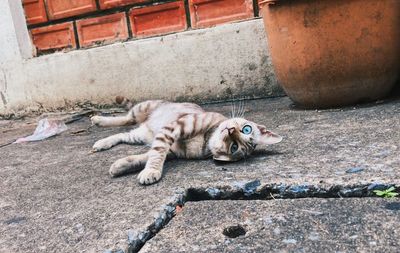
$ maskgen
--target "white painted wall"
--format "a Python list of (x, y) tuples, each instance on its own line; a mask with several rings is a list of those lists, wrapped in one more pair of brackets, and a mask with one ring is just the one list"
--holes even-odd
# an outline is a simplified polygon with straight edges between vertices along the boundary
[(101, 47), (74, 51), (67, 53), (57, 53), (45, 56), (32, 58), (32, 48), (29, 40), (21, 6), (10, 5), (8, 0), (0, 0), (0, 114), (35, 110), (39, 107), (52, 108), (61, 107), (87, 101), (97, 104), (112, 103), (116, 95), (123, 95), (136, 100), (160, 98), (172, 100), (185, 100), (204, 101), (219, 100), (233, 95), (262, 97), (281, 94), (273, 73), (267, 47), (262, 20), (259, 19), (220, 26), (213, 28), (189, 31), (160, 37), (138, 40)]

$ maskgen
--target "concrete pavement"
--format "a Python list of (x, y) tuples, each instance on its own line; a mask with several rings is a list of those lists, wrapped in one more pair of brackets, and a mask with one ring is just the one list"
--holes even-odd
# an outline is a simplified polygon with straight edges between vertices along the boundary
[(280, 252), (397, 252), (400, 247), (400, 243), (398, 239), (400, 235), (400, 201), (371, 198), (325, 199), (308, 199), (271, 200), (267, 201), (258, 200), (242, 201), (213, 201), (191, 202), (187, 203), (181, 212), (159, 233), (142, 248), (141, 252), (158, 252), (162, 253), (175, 252)]
[[(116, 159), (129, 155), (143, 152), (146, 147), (122, 145), (101, 153), (89, 154), (91, 147), (96, 140), (130, 128), (88, 128), (90, 124), (88, 118), (69, 124), (69, 130), (58, 136), (39, 142), (6, 146), (0, 149), (0, 252), (134, 252), (144, 245), (143, 251), (152, 252), (168, 250), (177, 242), (168, 242), (167, 230), (161, 228), (172, 218), (167, 229), (176, 229), (186, 222), (185, 218), (171, 217), (177, 212), (192, 214), (194, 220), (210, 221), (209, 228), (214, 227), (208, 213), (215, 209), (226, 219), (240, 210), (235, 200), (248, 199), (240, 205), (253, 206), (257, 211), (252, 214), (255, 220), (269, 210), (273, 213), (281, 212), (290, 220), (305, 218), (305, 214), (293, 212), (290, 208), (296, 206), (304, 210), (302, 200), (288, 200), (300, 197), (338, 198), (343, 197), (372, 197), (374, 189), (385, 189), (392, 185), (400, 188), (400, 101), (396, 100), (340, 109), (318, 111), (295, 108), (287, 97), (281, 98), (247, 101), (246, 117), (284, 136), (284, 140), (279, 144), (262, 149), (249, 159), (237, 163), (217, 164), (212, 161), (171, 161), (167, 163), (163, 179), (157, 184), (145, 187), (138, 184), (135, 174), (112, 179), (108, 174), (109, 167)], [(327, 210), (342, 207), (344, 213), (357, 212), (380, 222), (381, 226), (391, 226), (398, 221), (398, 211), (380, 208), (387, 205), (386, 200), (363, 198), (359, 200), (351, 199), (341, 202), (319, 199), (307, 200), (317, 208), (319, 202)], [(0, 144), (32, 132), (38, 119), (27, 119), (22, 121), (0, 121)], [(291, 251), (306, 249), (317, 252), (319, 248), (299, 238), (285, 237), (288, 231), (282, 230), (276, 250)], [(375, 241), (379, 247), (386, 247), (390, 251), (396, 245), (386, 238), (392, 233), (398, 237), (398, 231), (388, 229), (381, 233), (381, 227), (370, 225), (368, 235), (375, 233)], [(230, 103), (207, 105), (205, 109), (230, 114)], [(247, 239), (240, 243), (231, 242), (237, 252), (245, 251), (249, 245), (244, 245)], [(191, 246), (175, 250), (191, 252), (192, 246), (203, 243), (191, 236)], [(387, 218), (378, 219), (378, 214), (372, 212), (371, 205), (375, 205)], [(306, 220), (298, 225), (297, 235), (308, 229)], [(191, 227), (200, 237), (206, 233), (205, 227)], [(365, 241), (362, 245), (368, 249), (370, 240), (363, 238), (368, 234), (358, 233), (359, 238)], [(295, 246), (289, 247), (281, 240), (296, 240)], [(192, 203), (212, 199), (225, 199), (223, 205), (221, 201)], [(262, 232), (266, 241), (270, 240), (268, 232)], [(337, 234), (336, 240), (341, 240), (347, 235)], [(344, 216), (341, 224), (346, 224), (348, 216)], [(275, 199), (283, 198), (279, 207)], [(263, 202), (249, 202), (256, 199), (267, 200)], [(339, 211), (331, 214), (340, 219)], [(365, 230), (365, 223), (358, 228)], [(253, 249), (258, 252), (262, 247), (257, 247)], [(328, 231), (336, 230), (333, 225)], [(217, 233), (220, 239), (220, 226)]]

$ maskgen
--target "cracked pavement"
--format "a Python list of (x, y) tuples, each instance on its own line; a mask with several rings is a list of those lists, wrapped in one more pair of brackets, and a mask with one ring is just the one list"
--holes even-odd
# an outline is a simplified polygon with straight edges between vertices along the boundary
[[(83, 132), (90, 124), (88, 118), (69, 124), (69, 130), (60, 135), (43, 141), (23, 144), (13, 144), (0, 148), (0, 253), (29, 252), (128, 252), (130, 236), (144, 231), (155, 221), (164, 205), (170, 203), (176, 192), (191, 188), (215, 188), (234, 187), (249, 181), (260, 180), (260, 188), (268, 184), (292, 186), (314, 186), (326, 188), (337, 186), (385, 184), (400, 187), (400, 100), (394, 100), (373, 104), (329, 110), (304, 110), (293, 107), (287, 97), (247, 101), (245, 117), (263, 125), (285, 137), (281, 143), (267, 147), (246, 160), (235, 163), (217, 164), (210, 160), (200, 161), (175, 160), (166, 163), (164, 176), (159, 183), (149, 186), (139, 186), (135, 173), (112, 179), (108, 174), (109, 167), (115, 160), (128, 155), (143, 152), (147, 147), (120, 145), (104, 152), (89, 154), (92, 145), (97, 140), (122, 131), (128, 131), (130, 127), (112, 128), (92, 128)], [(271, 201), (236, 204), (228, 199), (224, 204), (216, 201), (209, 205), (205, 202), (188, 202), (181, 211), (183, 216), (193, 214), (193, 221), (202, 220), (206, 224), (190, 227), (199, 237), (206, 236), (207, 224), (211, 227), (215, 217), (220, 217), (221, 222), (240, 210), (240, 205), (253, 206), (265, 213), (268, 208), (288, 213), (294, 200), (282, 200), (282, 208), (277, 208)], [(177, 216), (162, 230), (143, 247), (142, 252), (193, 251), (192, 245), (199, 246), (201, 242), (190, 236), (192, 246), (173, 241), (167, 235), (171, 229), (178, 229), (188, 223)], [(32, 118), (23, 120), (0, 121), (0, 145), (16, 138), (33, 132), (37, 119)], [(376, 199), (347, 199), (343, 209), (356, 210), (375, 220), (379, 218), (369, 206), (374, 204), (382, 206), (386, 200)], [(266, 242), (265, 237), (248, 238), (252, 233), (245, 235), (243, 241), (232, 239), (232, 244), (222, 250), (229, 251), (233, 246), (239, 252), (251, 251), (261, 252), (262, 247), (248, 248), (250, 242)], [(385, 240), (386, 234), (380, 234), (378, 227), (371, 225), (365, 234), (376, 234), (377, 250), (386, 249), (391, 253), (392, 240)], [(298, 238), (295, 246), (276, 248), (285, 251), (301, 252), (313, 247)], [(231, 104), (205, 105), (206, 110), (221, 112), (229, 116)], [(399, 211), (387, 210), (396, 217), (382, 219), (381, 224), (398, 224)], [(294, 213), (289, 220), (301, 219), (303, 215)], [(337, 217), (337, 222), (346, 222), (347, 216)], [(388, 229), (386, 233), (394, 233), (398, 239), (398, 231)], [(172, 236), (182, 235), (182, 240), (188, 236), (181, 232)], [(218, 235), (213, 242), (221, 238), (219, 226)], [(270, 231), (263, 236), (273, 237)], [(319, 199), (312, 204), (318, 207)], [(219, 210), (218, 215), (210, 215)], [(257, 212), (252, 215), (257, 218)]]

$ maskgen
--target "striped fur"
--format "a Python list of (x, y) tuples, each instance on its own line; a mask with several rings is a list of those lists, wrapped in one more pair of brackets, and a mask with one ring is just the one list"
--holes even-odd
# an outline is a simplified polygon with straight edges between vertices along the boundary
[[(93, 145), (93, 151), (100, 151), (108, 149), (121, 143), (134, 144), (146, 144), (151, 146), (150, 150), (144, 154), (129, 156), (118, 160), (110, 167), (110, 174), (115, 177), (129, 172), (140, 171), (138, 177), (140, 184), (151, 184), (160, 180), (162, 175), (165, 160), (170, 157), (192, 159), (204, 159), (212, 156), (215, 160), (232, 161), (237, 161), (251, 154), (258, 144), (271, 144), (280, 142), (282, 138), (278, 135), (266, 130), (265, 126), (260, 125), (242, 118), (235, 118), (229, 119), (221, 114), (213, 112), (205, 112), (200, 106), (190, 103), (174, 103), (158, 100), (145, 101), (134, 106), (129, 100), (123, 97), (117, 97), (117, 103), (130, 110), (125, 116), (110, 117), (95, 116), (91, 118), (93, 124), (100, 126), (115, 126), (139, 124), (139, 127), (127, 133), (120, 133), (98, 141)], [(251, 133), (243, 132), (244, 127), (252, 129)]]

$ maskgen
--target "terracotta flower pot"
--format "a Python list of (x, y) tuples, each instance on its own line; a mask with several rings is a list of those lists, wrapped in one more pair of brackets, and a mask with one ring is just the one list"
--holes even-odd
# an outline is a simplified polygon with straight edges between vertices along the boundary
[(378, 99), (388, 94), (399, 77), (400, 63), (400, 0), (265, 0), (260, 2), (261, 13), (263, 17), (267, 34), (272, 60), (278, 81), (291, 99), (297, 103), (307, 107), (328, 107), (344, 105)]

